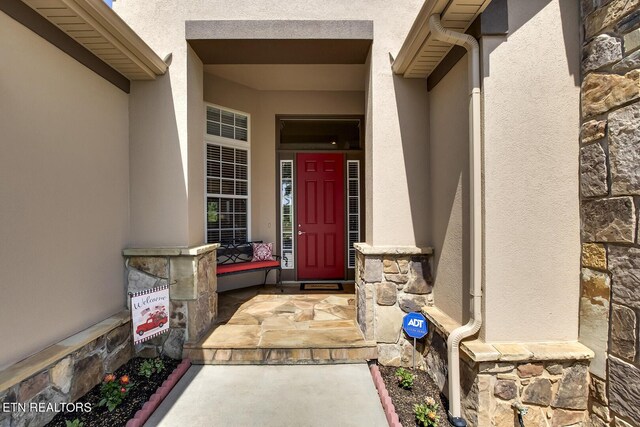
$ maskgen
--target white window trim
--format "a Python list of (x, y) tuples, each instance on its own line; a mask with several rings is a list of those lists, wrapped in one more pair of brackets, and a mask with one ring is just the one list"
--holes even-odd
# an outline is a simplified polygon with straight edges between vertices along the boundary
[(280, 254), (282, 258), (281, 263), (281, 269), (295, 269), (296, 241), (296, 229), (293, 225), (292, 232), (292, 241), (291, 254), (292, 258), (289, 266), (283, 266), (284, 258), (284, 228), (283, 230), (284, 222), (284, 216), (282, 203), (283, 193), (282, 186), (283, 180), (282, 173), (284, 164), (289, 163), (291, 166), (292, 175), (291, 176), (291, 187), (292, 191), (291, 196), (292, 197), (291, 208), (292, 224), (295, 217), (295, 207), (294, 203), (295, 185), (295, 179), (294, 160), (290, 159), (285, 160), (280, 160), (280, 198), (278, 202), (280, 205)]
[[(252, 241), (252, 218), (251, 211), (252, 205), (251, 186), (251, 116), (249, 113), (215, 104), (204, 102), (204, 112), (205, 116), (204, 125), (203, 163), (204, 179), (204, 242), (208, 242), (208, 231), (207, 208), (208, 197), (245, 198), (244, 196), (228, 195), (216, 195), (207, 191), (207, 145), (218, 145), (230, 148), (239, 148), (247, 151), (247, 194), (246, 198), (247, 202), (247, 241)], [(219, 136), (207, 134), (207, 122), (206, 117), (207, 107), (212, 107), (247, 116), (247, 142)]]
[[(347, 160), (347, 168), (346, 172), (347, 184), (346, 188), (347, 194), (347, 237), (347, 269), (355, 268), (355, 248), (349, 245), (351, 233), (357, 233), (356, 242), (359, 242), (361, 238), (361, 192), (360, 183), (361, 185), (361, 169), (360, 160)], [(349, 228), (350, 224), (350, 217), (355, 214), (357, 227), (357, 231), (352, 232)], [(352, 198), (356, 200), (357, 212), (354, 214), (349, 211), (349, 202)], [(349, 165), (355, 165), (357, 174), (356, 178), (350, 178), (349, 173)], [(357, 190), (357, 196), (351, 196), (349, 192), (352, 181), (356, 186)], [(354, 255), (354, 259), (353, 266), (350, 261), (352, 252)]]

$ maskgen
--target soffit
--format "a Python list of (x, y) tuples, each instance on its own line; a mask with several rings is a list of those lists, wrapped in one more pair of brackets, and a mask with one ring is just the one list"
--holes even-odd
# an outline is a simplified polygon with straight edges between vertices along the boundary
[(204, 64), (365, 64), (373, 38), (373, 22), (363, 20), (212, 20), (210, 21), (186, 21), (185, 26), (186, 39)]
[(440, 14), (442, 24), (445, 28), (464, 33), (475, 19), (487, 7), (491, 0), (427, 0), (419, 13), (392, 66), (394, 73), (399, 74), (406, 78), (427, 78), (443, 59), (451, 49), (452, 45), (434, 40), (428, 25), (428, 19), (433, 14)]
[(101, 0), (21, 0), (103, 61), (130, 80), (153, 80), (157, 75), (165, 74), (167, 66), (139, 36), (111, 9)]

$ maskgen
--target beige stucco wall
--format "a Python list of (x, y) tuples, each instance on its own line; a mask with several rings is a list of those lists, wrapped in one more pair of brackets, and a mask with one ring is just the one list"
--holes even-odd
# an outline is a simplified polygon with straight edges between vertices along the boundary
[[(276, 139), (275, 114), (364, 114), (364, 92), (358, 91), (261, 91), (229, 81), (211, 74), (204, 73), (204, 101), (251, 114), (251, 188), (250, 192), (251, 202), (251, 240), (276, 241), (277, 214), (276, 197), (276, 154), (275, 149)], [(255, 282), (256, 277), (245, 277), (238, 276), (225, 280), (221, 280), (220, 287), (224, 290), (229, 286)]]
[[(191, 103), (191, 97), (196, 95), (192, 88), (187, 89), (187, 76), (202, 67), (185, 41), (185, 20), (232, 19), (327, 19), (338, 20), (353, 19), (374, 21), (374, 40), (371, 56), (370, 104), (367, 110), (367, 126), (371, 128), (367, 138), (367, 202), (369, 231), (367, 237), (368, 244), (426, 244), (426, 213), (427, 181), (426, 156), (427, 112), (424, 81), (408, 82), (392, 75), (389, 54), (398, 51), (422, 3), (418, 0), (404, 0), (400, 2), (376, 2), (374, 6), (367, 0), (344, 2), (339, 0), (296, 2), (281, 0), (270, 2), (267, 8), (258, 0), (235, 0), (222, 5), (211, 0), (191, 1), (185, 4), (156, 1), (117, 0), (113, 8), (162, 56), (172, 53), (172, 62), (167, 76), (154, 83), (132, 83), (132, 118), (131, 143), (133, 152), (140, 153), (151, 150), (167, 169), (160, 168), (152, 161), (140, 155), (132, 156), (132, 215), (133, 241), (137, 244), (197, 244), (203, 237), (204, 209), (198, 187), (203, 187), (202, 171), (196, 171), (197, 157), (203, 154), (196, 140), (203, 132), (191, 137), (196, 128), (189, 117), (196, 105)], [(160, 96), (165, 100), (146, 110)], [(158, 109), (162, 114), (159, 121), (154, 114)]]
[(0, 340), (4, 344), (0, 356), (0, 369), (104, 319), (124, 307), (123, 261), (120, 252), (126, 246), (129, 227), (128, 102), (126, 94), (64, 53), (4, 14), (0, 13), (0, 170)]
[(484, 37), (483, 42), (484, 168), (484, 261), (485, 289), (484, 298), (485, 320), (483, 335), (489, 341), (577, 340), (578, 330), (580, 228), (578, 190), (579, 68), (580, 59), (578, 2), (540, 0), (524, 2), (511, 0), (509, 4), (509, 35), (506, 40), (501, 37)]
[(460, 323), (468, 321), (469, 303), (469, 166), (468, 104), (467, 60), (465, 55), (429, 93), (429, 120), (431, 124), (429, 138), (430, 171), (429, 180), (431, 198), (429, 208), (431, 245), (434, 249), (434, 301), (439, 308)]

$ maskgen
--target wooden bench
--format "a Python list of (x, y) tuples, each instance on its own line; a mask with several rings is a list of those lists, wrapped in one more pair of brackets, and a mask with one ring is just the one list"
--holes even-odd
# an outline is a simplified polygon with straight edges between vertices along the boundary
[(260, 240), (253, 242), (239, 242), (227, 244), (221, 244), (217, 251), (217, 276), (219, 277), (243, 273), (261, 271), (265, 272), (263, 284), (265, 286), (269, 272), (275, 270), (277, 273), (277, 279), (276, 284), (279, 285), (281, 278), (281, 267), (280, 256), (273, 254), (274, 260), (262, 261), (252, 261), (253, 257), (253, 248), (252, 243), (262, 243)]

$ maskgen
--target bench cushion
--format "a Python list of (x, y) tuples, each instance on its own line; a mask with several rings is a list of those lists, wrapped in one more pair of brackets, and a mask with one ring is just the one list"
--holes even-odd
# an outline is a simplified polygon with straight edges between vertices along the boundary
[(275, 260), (270, 261), (266, 261), (246, 262), (230, 264), (217, 265), (217, 274), (219, 275), (251, 270), (258, 269), (277, 268), (280, 266), (280, 262)]

